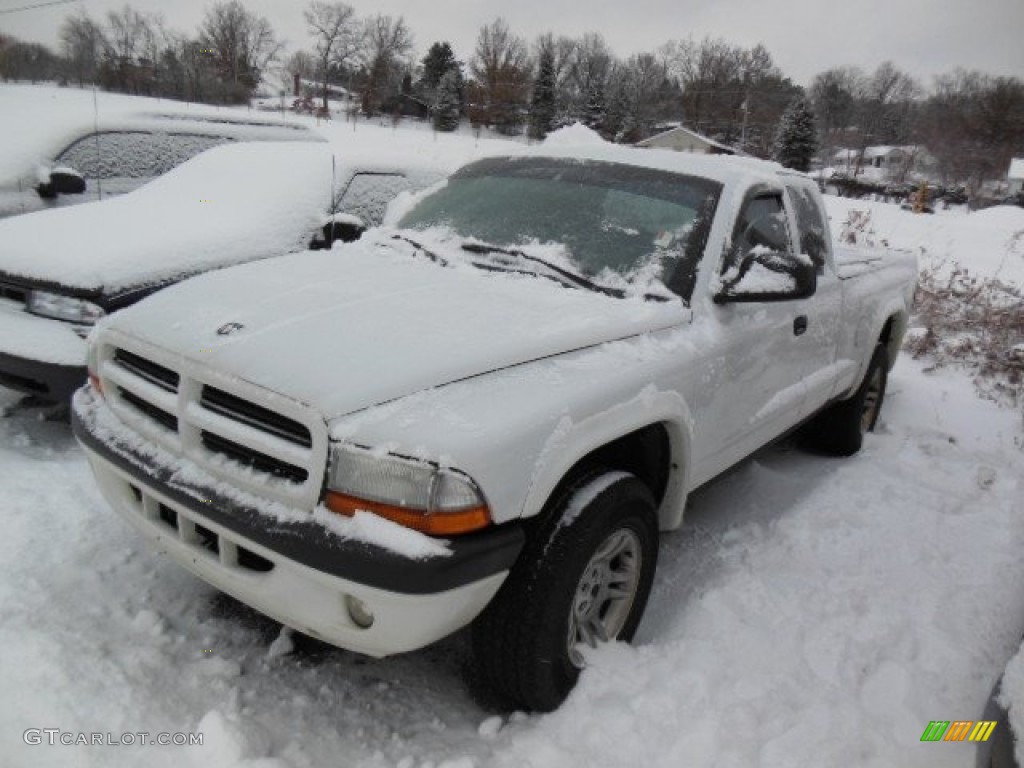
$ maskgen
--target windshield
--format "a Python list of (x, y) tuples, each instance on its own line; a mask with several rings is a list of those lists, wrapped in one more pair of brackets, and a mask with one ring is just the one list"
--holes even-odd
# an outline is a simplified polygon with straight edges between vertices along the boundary
[(517, 247), (554, 243), (564, 246), (575, 269), (583, 276), (607, 279), (612, 272), (628, 279), (640, 273), (651, 274), (687, 300), (722, 185), (707, 179), (615, 163), (545, 158), (507, 158), (479, 161), (457, 172), (444, 188), (427, 197), (401, 219), (398, 226), (417, 229), (443, 227), (492, 245)]

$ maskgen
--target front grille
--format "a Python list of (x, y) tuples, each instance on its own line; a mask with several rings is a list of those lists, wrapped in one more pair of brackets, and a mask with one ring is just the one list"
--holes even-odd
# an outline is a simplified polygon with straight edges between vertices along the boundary
[(215, 477), (245, 491), (289, 505), (311, 508), (320, 496), (320, 483), (327, 459), (326, 424), (312, 417), (306, 407), (241, 382), (231, 391), (208, 380), (203, 365), (167, 355), (142, 353), (134, 348), (100, 348), (98, 356), (100, 381), (111, 405), (124, 422), (136, 428), (166, 450), (189, 459)]
[(114, 360), (121, 366), (137, 376), (169, 392), (176, 392), (180, 382), (180, 377), (178, 373), (122, 349), (117, 349), (114, 355)]
[(4, 299), (21, 303), (27, 305), (29, 289), (10, 283), (0, 282), (0, 299)]
[(308, 428), (296, 421), (209, 385), (203, 387), (200, 403), (203, 407), (221, 415), (302, 446), (308, 448), (312, 446), (312, 439)]
[(308, 478), (309, 474), (306, 470), (258, 451), (239, 444), (218, 435), (203, 431), (201, 435), (203, 445), (212, 452), (221, 454), (245, 466), (294, 483), (302, 483)]

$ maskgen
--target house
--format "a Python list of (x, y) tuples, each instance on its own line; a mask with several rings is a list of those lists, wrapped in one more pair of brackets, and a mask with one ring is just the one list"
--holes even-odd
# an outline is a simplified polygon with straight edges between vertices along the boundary
[(900, 146), (878, 145), (866, 147), (862, 150), (852, 149), (842, 149), (833, 154), (832, 163), (835, 172), (852, 178), (856, 176), (866, 181), (881, 183), (902, 182), (910, 180), (927, 153), (920, 146)]
[(737, 150), (681, 126), (677, 126), (664, 131), (642, 141), (636, 143), (636, 147), (669, 149), (674, 151), (707, 154), (723, 154), (728, 155), (741, 154)]
[(1007, 175), (1008, 195), (1013, 196), (1024, 193), (1024, 158), (1014, 158), (1011, 161)]

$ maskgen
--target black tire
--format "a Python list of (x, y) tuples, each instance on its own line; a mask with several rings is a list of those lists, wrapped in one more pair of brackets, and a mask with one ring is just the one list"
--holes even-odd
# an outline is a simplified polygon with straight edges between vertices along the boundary
[(887, 351), (883, 344), (877, 344), (864, 377), (858, 389), (850, 398), (834, 403), (817, 416), (808, 426), (808, 436), (814, 448), (836, 456), (850, 456), (858, 452), (862, 446), (864, 434), (874, 430), (883, 404), (887, 381), (888, 365)]
[[(531, 711), (550, 711), (558, 707), (576, 684), (583, 661), (577, 651), (570, 647), (570, 631), (576, 637), (594, 632), (579, 629), (577, 617), (587, 613), (586, 627), (607, 625), (616, 628), (609, 640), (631, 641), (643, 614), (655, 572), (658, 549), (658, 530), (654, 500), (647, 486), (627, 473), (594, 473), (569, 486), (546, 510), (502, 588), (473, 625), (473, 650), (479, 682), (510, 706)], [(623, 586), (610, 595), (605, 590), (612, 584)], [(608, 583), (595, 585), (603, 575)], [(579, 510), (579, 501), (588, 499)]]

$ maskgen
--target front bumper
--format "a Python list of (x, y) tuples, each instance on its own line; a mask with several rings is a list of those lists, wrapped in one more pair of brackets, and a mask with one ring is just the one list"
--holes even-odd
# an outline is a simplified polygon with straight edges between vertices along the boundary
[(5, 303), (0, 304), (0, 385), (58, 403), (69, 401), (73, 392), (85, 382), (87, 376), (86, 361), (87, 343), (75, 333), (70, 323), (31, 315), (19, 308), (8, 307)]
[[(450, 540), (450, 555), (414, 560), (380, 546), (339, 537), (316, 522), (281, 521), (216, 490), (183, 482), (180, 477), (196, 478), (196, 467), (163, 466), (141, 442), (120, 439), (91, 416), (102, 404), (80, 409), (78, 399), (92, 398), (87, 389), (77, 396), (72, 415), (73, 430), (86, 453), (105, 498), (159, 549), (207, 582), (287, 625), (341, 647), (377, 657), (420, 648), (468, 624), (494, 596), (523, 545), (524, 535), (519, 525), (507, 525)], [(365, 629), (356, 622), (348, 605), (353, 597), (370, 610), (375, 620)]]

